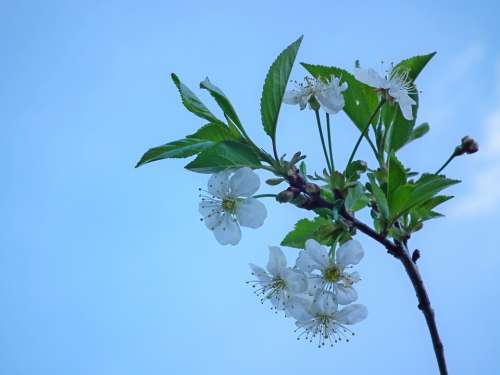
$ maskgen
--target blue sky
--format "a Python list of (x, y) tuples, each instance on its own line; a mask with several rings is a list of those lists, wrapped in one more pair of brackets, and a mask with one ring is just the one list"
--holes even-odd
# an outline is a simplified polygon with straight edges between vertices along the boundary
[[(351, 68), (356, 58), (369, 67), (432, 51), (439, 52), (418, 80), (421, 97), (419, 121), (431, 123), (429, 136), (405, 149), (400, 157), (418, 171), (434, 170), (443, 162), (463, 135), (477, 137), (482, 152), (456, 160), (446, 172), (464, 182), (450, 191), (458, 197), (443, 208), (448, 217), (431, 223), (412, 239), (412, 246), (422, 250), (421, 269), (433, 301), (452, 374), (500, 374), (498, 359), (500, 290), (496, 275), (500, 266), (497, 241), (500, 201), (500, 68), (498, 6), (494, 1), (262, 2), (233, 2), (21, 1), (2, 4), (0, 28), (2, 82), (0, 86), (2, 183), (0, 189), (0, 296), (2, 311), (0, 322), (0, 374), (38, 374), (237, 374), (274, 373), (427, 374), (437, 373), (430, 341), (413, 292), (400, 265), (369, 239), (359, 236), (367, 254), (359, 267), (363, 280), (359, 287), (360, 301), (369, 307), (369, 318), (355, 327), (358, 336), (351, 342), (325, 351), (295, 340), (293, 322), (273, 313), (259, 303), (245, 283), (250, 277), (247, 262), (266, 264), (267, 246), (277, 244), (305, 212), (268, 202), (268, 220), (260, 230), (246, 230), (238, 247), (220, 247), (199, 220), (197, 209), (197, 188), (205, 185), (207, 176), (188, 173), (183, 169), (184, 161), (164, 161), (134, 170), (133, 165), (146, 149), (191, 133), (204, 123), (184, 110), (168, 75), (174, 71), (193, 89), (207, 76), (227, 93), (256, 143), (270, 147), (261, 128), (258, 105), (265, 72), (279, 51), (302, 34), (306, 35), (297, 60)], [(310, 168), (322, 168), (311, 113), (288, 107), (282, 110), (278, 145), (282, 152), (306, 151)], [(334, 119), (335, 149), (340, 165), (345, 162), (357, 133), (343, 114)], [(299, 79), (306, 73), (296, 66), (292, 76)], [(296, 254), (294, 249), (285, 250), (291, 261)], [(370, 156), (362, 147), (360, 155)], [(260, 191), (274, 192), (269, 186)]]

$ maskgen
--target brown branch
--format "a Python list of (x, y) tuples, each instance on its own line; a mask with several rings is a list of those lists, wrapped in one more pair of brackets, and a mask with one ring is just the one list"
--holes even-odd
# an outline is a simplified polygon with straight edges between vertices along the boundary
[[(434, 350), (438, 364), (440, 375), (446, 375), (448, 374), (443, 345), (440, 338), (434, 314), (429, 297), (415, 261), (414, 262), (407, 248), (406, 241), (402, 242), (397, 241), (393, 242), (384, 235), (378, 233), (370, 227), (357, 219), (352, 215), (343, 207), (339, 213), (351, 226), (357, 229), (381, 244), (386, 248), (388, 253), (400, 260), (414, 288), (419, 303), (418, 307), (422, 312), (425, 318), (432, 341)], [(307, 198), (303, 204), (299, 207), (310, 210), (321, 208), (333, 209), (334, 205), (330, 202), (323, 199), (319, 194), (308, 194), (305, 190), (305, 182), (299, 174), (295, 172), (292, 176), (288, 177), (288, 181), (292, 187), (299, 189)]]

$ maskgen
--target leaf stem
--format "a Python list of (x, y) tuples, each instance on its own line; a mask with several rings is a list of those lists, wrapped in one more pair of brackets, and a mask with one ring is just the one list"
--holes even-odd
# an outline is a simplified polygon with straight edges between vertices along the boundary
[(326, 112), (327, 133), (328, 139), (328, 144), (329, 154), (332, 171), (335, 171), (334, 161), (333, 157), (332, 144), (331, 130), (330, 121), (330, 116), (328, 112)]
[(457, 156), (456, 152), (454, 151), (450, 157), (447, 160), (434, 174), (437, 175), (446, 168), (449, 163)]
[(323, 151), (324, 155), (327, 165), (330, 174), (331, 176), (332, 170), (332, 166), (331, 166), (326, 147), (323, 133), (322, 129), (320, 116), (319, 114), (319, 110), (315, 109), (315, 115), (318, 129), (322, 146)]
[(266, 197), (273, 198), (274, 198), (278, 195), (274, 194), (257, 194), (259, 195), (254, 195), (253, 198), (268, 198)]
[(273, 154), (276, 161), (279, 162), (279, 158), (277, 150), (277, 146), (275, 138), (272, 139), (272, 144)]
[[(365, 127), (361, 133), (359, 137), (349, 158), (346, 168), (350, 165), (364, 136), (365, 136), (369, 128), (372, 121), (378, 112), (385, 102), (385, 99), (382, 98), (372, 115), (370, 117)], [(367, 139), (370, 145), (378, 159), (378, 152), (368, 135)]]

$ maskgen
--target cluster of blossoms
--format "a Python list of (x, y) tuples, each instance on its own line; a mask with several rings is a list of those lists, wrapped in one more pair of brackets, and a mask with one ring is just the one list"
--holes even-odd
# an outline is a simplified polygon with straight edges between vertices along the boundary
[[(357, 293), (353, 286), (360, 278), (358, 272), (347, 272), (352, 266), (358, 264), (363, 256), (363, 250), (360, 244), (355, 240), (350, 240), (340, 246), (334, 254), (330, 254), (326, 249), (313, 239), (309, 239), (296, 260), (294, 268), (287, 266), (287, 260), (280, 247), (270, 247), (269, 260), (266, 269), (250, 264), (255, 280), (249, 282), (255, 289), (255, 293), (260, 296), (262, 304), (267, 300), (272, 304), (272, 308), (277, 311), (284, 311), (285, 315), (296, 320), (296, 324), (299, 334), (298, 339), (303, 338), (312, 342), (317, 342), (319, 348), (329, 343), (331, 346), (342, 339), (349, 341), (349, 336), (354, 334), (347, 326), (360, 322), (367, 317), (367, 310), (365, 306), (360, 304), (352, 304), (357, 298)], [(343, 308), (338, 307), (343, 304)]]
[[(340, 79), (332, 75), (328, 81), (326, 82), (308, 77), (304, 78), (304, 83), (299, 83), (295, 82), (296, 88), (287, 91), (283, 99), (283, 103), (293, 105), (298, 104), (301, 110), (305, 109), (308, 103), (313, 110), (320, 106), (331, 115), (335, 114), (343, 109), (345, 103), (343, 94), (348, 88), (347, 82), (340, 83)], [(389, 103), (398, 103), (404, 118), (408, 120), (413, 120), (412, 106), (416, 104), (415, 100), (409, 96), (415, 92), (415, 88), (406, 71), (401, 72), (394, 69), (391, 69), (386, 76), (381, 76), (373, 68), (366, 69), (356, 68), (354, 74), (355, 78), (359, 81), (371, 87), (379, 94), (381, 98)]]
[[(353, 286), (360, 278), (358, 272), (349, 272), (350, 268), (359, 263), (364, 254), (361, 245), (355, 240), (349, 240), (332, 253), (312, 238), (305, 242), (305, 249), (299, 254), (293, 267), (288, 267), (285, 255), (280, 247), (270, 247), (269, 260), (266, 269), (250, 264), (254, 280), (250, 282), (255, 289), (255, 293), (261, 297), (261, 302), (269, 301), (275, 311), (284, 311), (286, 316), (295, 318), (299, 337), (318, 342), (318, 346), (323, 346), (328, 342), (332, 345), (354, 333), (346, 326), (354, 324), (366, 318), (367, 310), (365, 306), (358, 304), (351, 304), (359, 298)], [(217, 240), (222, 244), (237, 244), (241, 238), (241, 226), (257, 228), (262, 225), (267, 215), (266, 207), (254, 196), (260, 185), (259, 177), (249, 167), (235, 170), (226, 170), (213, 175), (209, 178), (207, 190), (202, 193), (199, 210), (207, 227), (213, 232)], [(339, 305), (346, 306), (340, 309)]]

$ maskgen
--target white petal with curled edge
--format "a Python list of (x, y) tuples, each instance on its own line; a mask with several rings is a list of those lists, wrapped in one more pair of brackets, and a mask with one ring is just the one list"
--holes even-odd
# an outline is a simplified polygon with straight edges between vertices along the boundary
[(413, 119), (412, 106), (416, 104), (415, 100), (413, 100), (406, 92), (402, 92), (399, 97), (398, 102), (399, 105), (404, 118), (407, 120), (411, 120)]
[(293, 294), (300, 294), (306, 292), (308, 288), (308, 281), (306, 275), (302, 272), (297, 270), (290, 269), (289, 268), (284, 276), (289, 292)]
[(343, 268), (349, 265), (353, 265), (358, 264), (363, 257), (364, 253), (363, 249), (360, 243), (356, 240), (349, 240), (339, 247), (336, 253), (336, 263)]
[(260, 282), (264, 282), (265, 283), (271, 281), (271, 277), (268, 274), (264, 269), (260, 267), (250, 263), (249, 265), (252, 271), (253, 275), (255, 275)]
[(222, 210), (217, 207), (214, 203), (205, 201), (199, 202), (199, 213), (203, 216), (203, 220), (205, 224), (210, 230), (214, 230), (214, 229), (221, 221), (221, 214)]
[(344, 324), (355, 324), (365, 319), (368, 315), (368, 311), (365, 305), (357, 304), (353, 304), (345, 307), (336, 314), (336, 318), (339, 323)]
[(399, 102), (399, 105), (404, 118), (409, 121), (413, 120), (412, 106), (410, 103), (406, 102)]
[(380, 88), (385, 89), (389, 86), (387, 80), (380, 76), (375, 70), (370, 68), (368, 69), (355, 68), (354, 73), (355, 78), (359, 81), (367, 85), (376, 88)]
[(264, 204), (255, 198), (249, 198), (237, 203), (236, 215), (240, 224), (245, 227), (256, 228), (262, 226), (267, 216), (267, 210)]
[(209, 193), (219, 198), (224, 199), (228, 194), (229, 190), (229, 186), (228, 179), (230, 173), (229, 169), (212, 175), (209, 179), (207, 185), (207, 189)]
[(318, 101), (325, 111), (332, 115), (336, 114), (343, 109), (345, 103), (343, 95), (340, 92), (336, 87), (331, 87), (326, 89), (320, 90), (315, 95)]
[(314, 270), (321, 270), (325, 269), (328, 265), (329, 260), (327, 252), (325, 248), (321, 246), (318, 242), (312, 239), (308, 239), (305, 244), (305, 250), (300, 252), (298, 259), (297, 257), (296, 266), (304, 272), (310, 272)]
[(302, 92), (298, 90), (293, 89), (291, 90), (286, 91), (283, 97), (283, 103), (293, 105), (299, 104), (300, 102), (300, 98), (303, 94)]
[(214, 230), (214, 234), (217, 240), (220, 244), (225, 245), (229, 244), (234, 245), (238, 244), (241, 238), (241, 232), (239, 224), (230, 215), (222, 214), (220, 224), (216, 226)]
[(337, 302), (342, 305), (346, 305), (351, 303), (358, 299), (358, 295), (355, 289), (351, 286), (343, 286), (339, 284), (335, 284), (335, 289), (336, 293), (335, 294)]
[(287, 262), (286, 258), (283, 252), (280, 247), (276, 246), (269, 246), (269, 259), (266, 267), (269, 273), (274, 276), (283, 276), (283, 272), (286, 268)]
[(335, 313), (338, 309), (338, 305), (335, 297), (333, 293), (324, 291), (318, 293), (315, 297), (314, 301), (311, 307), (314, 314), (322, 314), (331, 315)]
[(260, 185), (260, 180), (258, 176), (251, 168), (247, 167), (243, 167), (235, 171), (231, 177), (229, 181), (230, 193), (232, 197), (250, 197), (259, 189)]
[(325, 281), (324, 281), (323, 277), (318, 275), (314, 275), (312, 278), (311, 275), (308, 279), (308, 285), (307, 294), (311, 296), (314, 296), (321, 292), (323, 289)]
[(306, 296), (300, 295), (295, 295), (290, 297), (286, 306), (286, 314), (291, 317), (299, 321), (303, 321), (308, 320), (314, 318), (311, 314), (312, 297), (305, 295)]

